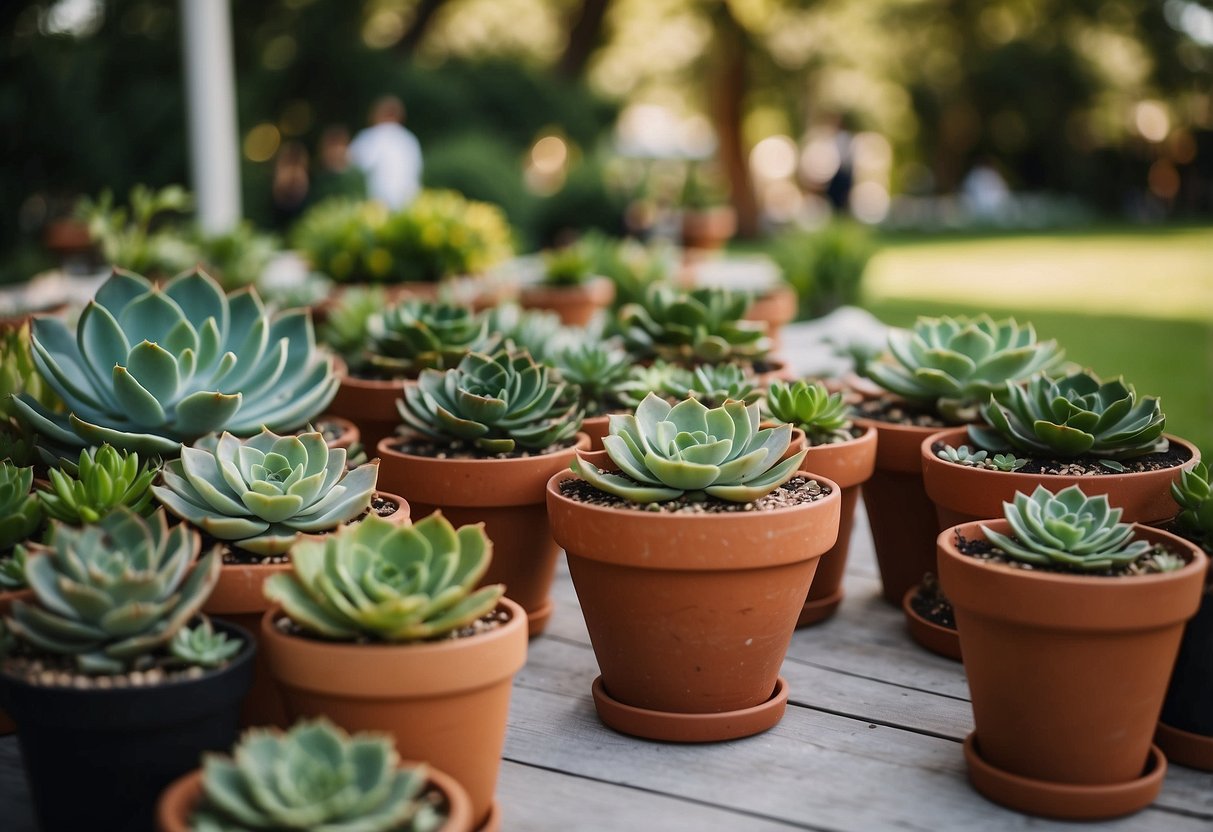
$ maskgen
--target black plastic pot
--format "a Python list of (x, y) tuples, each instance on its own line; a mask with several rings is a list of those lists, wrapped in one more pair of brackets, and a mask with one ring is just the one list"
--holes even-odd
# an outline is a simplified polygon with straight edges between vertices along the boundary
[(175, 779), (198, 766), (203, 751), (228, 751), (238, 738), (240, 703), (251, 685), (255, 647), (250, 635), (243, 629), (215, 619), (214, 627), (242, 639), (247, 647), (223, 669), (193, 680), (183, 680), (150, 687), (98, 690), (36, 686), (0, 672), (0, 701), (16, 722), (18, 738), (41, 832), (144, 832), (153, 828), (154, 809), (159, 793)]
[(1166, 725), (1187, 732), (1213, 738), (1213, 586), (1208, 586), (1196, 616), (1189, 621), (1184, 632), (1180, 650), (1162, 711), (1161, 720)]

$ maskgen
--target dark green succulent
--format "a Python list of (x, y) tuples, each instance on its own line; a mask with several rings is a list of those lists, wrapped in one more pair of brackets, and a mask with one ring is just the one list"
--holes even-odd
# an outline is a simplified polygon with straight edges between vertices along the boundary
[(125, 506), (142, 515), (149, 516), (155, 509), (152, 499), (151, 485), (157, 475), (157, 468), (141, 461), (137, 453), (117, 450), (108, 444), (81, 450), (75, 475), (53, 468), (49, 470), (49, 486), (40, 490), (39, 495), (48, 518), (72, 525), (95, 523), (117, 506)]
[(526, 350), (538, 361), (548, 363), (555, 354), (576, 341), (577, 337), (568, 328), (564, 327), (558, 314), (548, 311), (524, 309), (515, 304), (501, 304), (485, 313), (485, 320), (489, 341), (478, 346), (480, 352), (493, 352), (503, 347)]
[(631, 359), (626, 352), (604, 341), (586, 339), (576, 344), (559, 351), (553, 357), (553, 363), (564, 380), (576, 386), (586, 416), (596, 416), (624, 409), (625, 405), (619, 394), (619, 387), (628, 377), (632, 369)]
[(593, 264), (586, 250), (579, 243), (562, 248), (546, 251), (543, 255), (544, 267), (543, 284), (561, 287), (583, 285), (593, 276)]
[[(7, 592), (26, 588), (25, 568), (26, 562), (26, 554), (24, 549), (18, 545), (8, 556), (0, 556), (0, 592)], [(0, 625), (4, 624), (0, 620)]]
[(788, 423), (804, 431), (811, 445), (819, 445), (847, 441), (853, 438), (851, 431), (852, 424), (842, 393), (830, 394), (822, 384), (800, 380), (792, 383), (774, 381), (769, 388), (766, 401), (767, 409), (775, 421)]
[(643, 303), (628, 304), (620, 310), (620, 324), (627, 348), (638, 358), (660, 358), (688, 366), (729, 362), (752, 362), (765, 358), (772, 346), (764, 323), (743, 320), (750, 301), (747, 295), (716, 288), (707, 288), (684, 291), (660, 284), (650, 287)]
[(464, 357), (456, 368), (445, 371), (423, 370), (417, 384), (404, 386), (404, 398), (398, 401), (398, 410), (406, 428), (438, 443), (469, 446), (489, 454), (509, 453), (517, 449), (540, 451), (572, 439), (580, 428), (582, 412), (575, 396), (566, 395), (566, 384), (553, 369), (535, 362), (527, 352), (503, 349), (491, 356), (473, 352)]
[(1178, 520), (1180, 525), (1199, 539), (1206, 550), (1213, 552), (1213, 492), (1208, 467), (1202, 462), (1197, 464), (1192, 468), (1181, 471), (1179, 480), (1171, 485), (1172, 495), (1181, 508)]
[(37, 495), (32, 492), (33, 467), (20, 468), (9, 461), (1, 461), (0, 466), (0, 553), (8, 552), (17, 544), (27, 540), (41, 528), (43, 521), (43, 508)]
[(444, 370), (454, 366), (469, 352), (485, 345), (487, 334), (487, 321), (469, 308), (452, 304), (412, 300), (399, 304), (371, 317), (367, 325), (366, 355), (368, 364), (378, 372), (393, 377), (414, 377), (424, 368)]

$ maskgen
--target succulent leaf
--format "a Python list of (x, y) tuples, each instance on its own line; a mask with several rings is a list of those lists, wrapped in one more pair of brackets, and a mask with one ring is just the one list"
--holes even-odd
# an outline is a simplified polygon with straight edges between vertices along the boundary
[(155, 511), (150, 488), (158, 470), (147, 463), (141, 464), (137, 453), (120, 451), (105, 443), (99, 448), (86, 448), (80, 452), (75, 475), (53, 468), (49, 469), (49, 487), (40, 489), (39, 496), (48, 517), (72, 525), (96, 523), (117, 506), (125, 506), (146, 517)]
[(579, 400), (587, 416), (597, 416), (627, 408), (619, 390), (620, 386), (629, 375), (632, 369), (631, 359), (623, 350), (602, 341), (587, 338), (554, 353), (552, 362), (566, 382), (576, 386), (579, 394)]
[(1181, 509), (1178, 520), (1182, 527), (1195, 536), (1207, 550), (1213, 551), (1213, 492), (1208, 466), (1202, 462), (1189, 469), (1182, 470), (1178, 481), (1171, 483), (1171, 493)]
[(852, 425), (842, 393), (830, 394), (823, 385), (802, 380), (791, 383), (776, 381), (771, 384), (766, 395), (767, 410), (775, 421), (787, 423), (804, 431), (811, 445), (818, 445), (846, 441), (853, 438), (850, 432)]
[(381, 372), (398, 377), (414, 377), (424, 368), (443, 370), (455, 366), (468, 351), (484, 347), (487, 337), (487, 320), (463, 306), (414, 300), (404, 302), (372, 316), (368, 321), (366, 351), (368, 364)]
[(731, 361), (753, 362), (766, 356), (772, 345), (766, 334), (765, 324), (743, 320), (749, 301), (748, 295), (715, 288), (680, 291), (666, 284), (653, 284), (646, 292), (644, 302), (627, 304), (620, 311), (620, 324), (628, 351), (640, 358), (660, 358), (686, 365), (713, 364)]
[(189, 665), (209, 668), (221, 666), (238, 654), (243, 646), (241, 641), (229, 637), (227, 633), (215, 630), (209, 618), (203, 615), (199, 624), (195, 627), (183, 626), (173, 637), (169, 646), (170, 653), (176, 658)]

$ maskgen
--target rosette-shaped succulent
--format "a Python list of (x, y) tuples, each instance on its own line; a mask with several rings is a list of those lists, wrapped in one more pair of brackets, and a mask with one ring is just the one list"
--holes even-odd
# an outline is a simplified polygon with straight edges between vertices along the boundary
[[(24, 589), (27, 585), (25, 575), (26, 554), (23, 548), (17, 546), (9, 556), (0, 556), (0, 592)], [(3, 629), (3, 621), (0, 619), (0, 629)], [(0, 656), (4, 655), (0, 651)]]
[(156, 498), (177, 516), (210, 535), (252, 553), (267, 556), (287, 551), (300, 533), (312, 534), (330, 531), (359, 516), (369, 508), (377, 480), (378, 460), (347, 471), (345, 449), (330, 449), (319, 431), (293, 436), (279, 436), (267, 430), (244, 441), (227, 433), (200, 441), (192, 447), (182, 447), (181, 458), (167, 463), (163, 471), (163, 485), (152, 486)]
[(709, 408), (720, 406), (731, 399), (749, 404), (758, 401), (763, 397), (757, 378), (736, 363), (715, 365), (700, 365), (683, 375), (675, 375), (661, 391), (670, 399), (679, 400), (689, 397), (696, 398)]
[(750, 301), (747, 295), (716, 288), (681, 291), (668, 285), (658, 284), (649, 288), (642, 304), (629, 304), (620, 309), (620, 324), (628, 349), (640, 358), (657, 357), (685, 364), (712, 364), (733, 361), (753, 361), (763, 358), (770, 350), (772, 345), (763, 323), (742, 320)]
[(535, 362), (526, 351), (513, 351), (502, 349), (492, 356), (471, 352), (456, 367), (446, 371), (424, 370), (416, 385), (405, 386), (398, 409), (405, 426), (419, 434), (441, 443), (465, 443), (488, 454), (509, 453), (516, 449), (541, 450), (573, 438), (580, 427), (582, 412), (574, 396), (565, 396), (566, 386), (553, 369)]
[(1103, 382), (1091, 372), (1079, 372), (1057, 380), (1038, 375), (1022, 386), (1008, 382), (1001, 402), (992, 397), (981, 411), (989, 426), (970, 425), (969, 436), (978, 446), (991, 450), (1011, 448), (1033, 455), (1054, 458), (1067, 458), (1089, 455), (1115, 460), (1165, 451), (1169, 444), (1164, 436), (1165, 418), (1157, 397), (1137, 397), (1135, 390), (1121, 379)]
[(788, 423), (803, 430), (811, 445), (820, 445), (850, 440), (852, 425), (842, 393), (830, 394), (822, 384), (800, 380), (792, 383), (777, 381), (773, 382), (767, 392), (767, 410), (775, 421)]
[(491, 340), (477, 347), (478, 351), (492, 353), (503, 347), (526, 350), (538, 361), (552, 364), (551, 357), (583, 338), (570, 328), (564, 327), (558, 314), (548, 311), (524, 309), (515, 304), (502, 304), (484, 313), (487, 331)]
[(446, 820), (423, 796), (429, 775), (424, 765), (402, 768), (391, 736), (363, 732), (352, 736), (323, 719), (298, 723), (285, 733), (270, 729), (252, 729), (243, 736), (230, 758), (211, 754), (204, 759), (202, 784), (204, 799), (191, 820), (193, 832), (248, 832), (255, 829), (287, 832), (432, 832)]
[(588, 339), (559, 351), (552, 359), (563, 380), (577, 386), (581, 404), (587, 416), (596, 416), (623, 408), (624, 404), (617, 390), (632, 370), (631, 358), (622, 350), (601, 341)]
[(387, 293), (381, 286), (352, 286), (344, 289), (328, 311), (327, 316), (318, 333), (320, 341), (341, 355), (353, 370), (360, 369), (365, 359), (364, 350), (369, 337), (369, 320), (388, 307)]
[(209, 618), (200, 614), (201, 621), (196, 627), (186, 626), (177, 631), (170, 643), (169, 650), (173, 657), (188, 665), (202, 667), (217, 667), (223, 665), (239, 653), (243, 644), (239, 639), (229, 637), (228, 633), (215, 630)]
[(381, 312), (368, 319), (366, 353), (369, 365), (382, 373), (398, 377), (415, 377), (421, 369), (431, 368), (442, 370), (454, 366), (467, 353), (484, 345), (487, 335), (486, 321), (466, 307), (444, 303), (410, 300)]
[(116, 673), (140, 666), (151, 653), (167, 646), (179, 630), (194, 617), (218, 580), (221, 562), (215, 549), (193, 564), (201, 545), (198, 533), (181, 524), (169, 529), (163, 511), (147, 519), (121, 506), (104, 517), (99, 524), (75, 528), (57, 523), (47, 545), (30, 544), (27, 548), (26, 577), (37, 603), (14, 601), (8, 625), (15, 635), (40, 651), (74, 657), (78, 670), (89, 673)]
[(791, 426), (786, 424), (759, 430), (759, 405), (733, 401), (711, 410), (692, 397), (672, 406), (657, 394), (649, 394), (633, 414), (610, 416), (610, 435), (603, 439), (604, 449), (623, 474), (607, 473), (578, 457), (572, 469), (596, 488), (634, 502), (663, 502), (696, 492), (734, 502), (748, 502), (766, 495), (793, 476), (807, 452), (803, 450), (780, 462), (791, 441)]
[(1190, 469), (1182, 470), (1178, 481), (1171, 484), (1171, 494), (1182, 509), (1178, 519), (1180, 525), (1196, 536), (1207, 550), (1213, 552), (1213, 493), (1208, 467), (1202, 462)]
[(505, 588), (500, 583), (474, 590), (491, 561), (491, 545), (480, 523), (455, 529), (438, 511), (410, 526), (397, 526), (373, 516), (319, 540), (304, 540), (292, 549), (292, 572), (268, 578), (265, 588), (266, 597), (280, 604), (293, 622), (310, 633), (323, 638), (344, 640), (366, 637), (391, 643), (435, 638), (472, 623), (494, 609)]
[(119, 451), (107, 444), (97, 449), (89, 448), (80, 451), (76, 476), (54, 468), (49, 469), (50, 486), (40, 490), (39, 496), (48, 517), (72, 525), (95, 523), (117, 506), (123, 505), (147, 517), (155, 510), (150, 488), (158, 470), (145, 463), (141, 464), (138, 453)]
[(649, 365), (633, 365), (626, 378), (617, 385), (616, 392), (627, 410), (635, 410), (649, 393), (655, 393), (669, 399), (671, 390), (690, 390), (692, 383), (692, 375), (690, 370), (662, 360), (658, 360)]
[(32, 343), (37, 369), (66, 404), (67, 416), (55, 414), (26, 393), (15, 400), (24, 420), (54, 444), (74, 448), (105, 443), (144, 454), (177, 455), (180, 445), (221, 429), (245, 436), (265, 428), (287, 431), (302, 427), (328, 404), (338, 388), (331, 356), (316, 349), (309, 313), (300, 309), (270, 316), (253, 290), (240, 290), (228, 297), (210, 277), (197, 271), (183, 274), (159, 288), (138, 275), (116, 271), (83, 311), (74, 334), (57, 319), (41, 318), (34, 321)]
[(33, 480), (33, 467), (20, 468), (8, 461), (1, 461), (0, 466), (0, 553), (7, 552), (15, 545), (29, 538), (40, 528), (43, 520), (43, 510), (37, 495), (31, 492)]
[(1030, 497), (1018, 492), (1011, 503), (1004, 503), (1004, 516), (1010, 525), (1013, 537), (1001, 534), (982, 525), (988, 541), (1013, 559), (1039, 566), (1049, 566), (1082, 571), (1099, 571), (1130, 564), (1151, 549), (1150, 543), (1143, 540), (1132, 541), (1133, 525), (1119, 522), (1123, 510), (1110, 508), (1106, 495), (1088, 498), (1076, 484), (1054, 494), (1039, 485)]
[(891, 392), (935, 410), (945, 419), (957, 423), (971, 421), (977, 417), (977, 408), (1008, 383), (1020, 381), (1057, 365), (1065, 355), (1055, 341), (1038, 342), (1032, 324), (1020, 326), (1013, 318), (995, 322), (987, 315), (972, 318), (919, 318), (911, 330), (892, 329), (888, 338), (889, 354), (885, 360), (868, 364), (865, 371), (872, 380)]

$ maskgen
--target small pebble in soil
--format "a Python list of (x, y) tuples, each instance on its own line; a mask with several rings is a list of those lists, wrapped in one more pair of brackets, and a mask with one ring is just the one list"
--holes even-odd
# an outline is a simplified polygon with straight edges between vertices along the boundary
[(801, 505), (823, 499), (832, 491), (813, 479), (802, 476), (795, 476), (768, 494), (752, 502), (738, 503), (700, 494), (686, 494), (679, 498), (661, 503), (638, 503), (601, 491), (582, 479), (571, 479), (562, 481), (559, 487), (563, 495), (576, 501), (608, 508), (637, 511), (668, 513), (691, 513), (760, 512)]
[[(510, 621), (512, 615), (503, 607), (498, 607), (464, 627), (443, 634), (435, 638), (424, 640), (428, 642), (438, 642), (474, 636), (497, 629)], [(320, 641), (328, 641), (314, 636), (284, 615), (276, 620), (273, 625), (283, 634), (294, 637)], [(362, 644), (372, 644), (383, 643), (366, 637), (361, 637), (349, 643)]]
[[(1099, 458), (1087, 456), (1070, 459), (1052, 459), (1026, 456), (1027, 464), (1016, 470), (1014, 474), (1042, 474), (1081, 477), (1111, 475), (1126, 473), (1137, 473), (1172, 468), (1184, 464), (1192, 457), (1186, 448), (1177, 444), (1173, 444), (1164, 452), (1151, 454), (1119, 461), (1124, 467), (1124, 472), (1115, 470), (1102, 463)], [(945, 443), (938, 442), (932, 445), (932, 450), (937, 453), (944, 449)], [(967, 443), (972, 448), (972, 443)]]
[(891, 396), (884, 396), (874, 399), (869, 399), (859, 402), (854, 409), (858, 417), (887, 423), (919, 427), (945, 428), (950, 425), (935, 414), (921, 408), (917, 408), (904, 400)]

